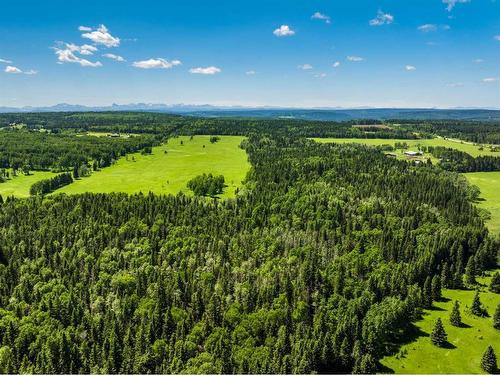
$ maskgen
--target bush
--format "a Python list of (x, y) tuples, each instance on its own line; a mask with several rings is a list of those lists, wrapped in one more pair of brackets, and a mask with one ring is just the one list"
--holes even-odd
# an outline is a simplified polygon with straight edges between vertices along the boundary
[(187, 185), (189, 189), (193, 191), (194, 195), (199, 196), (209, 196), (214, 197), (217, 195), (222, 194), (225, 184), (224, 176), (220, 175), (218, 176), (214, 176), (211, 174), (204, 174), (194, 178), (189, 181)]

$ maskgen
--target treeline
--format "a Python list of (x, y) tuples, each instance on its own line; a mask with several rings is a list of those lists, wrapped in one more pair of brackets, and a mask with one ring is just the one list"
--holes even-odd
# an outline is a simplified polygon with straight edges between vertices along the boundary
[[(381, 138), (392, 138), (413, 139), (417, 137), (410, 131), (398, 127), (394, 128), (388, 128), (372, 127), (366, 130), (352, 125), (365, 125), (370, 123), (366, 120), (341, 122), (310, 121), (294, 119), (223, 118), (205, 118), (157, 113), (125, 112), (71, 113), (59, 112), (57, 113), (22, 113), (0, 114), (0, 126), (6, 127), (16, 124), (24, 124), (30, 129), (46, 129), (56, 132), (66, 132), (70, 130), (76, 132), (93, 131), (131, 133), (146, 133), (166, 136), (179, 134), (184, 135), (233, 135), (270, 134), (285, 136), (289, 134), (306, 137)], [(372, 125), (378, 125), (380, 121), (371, 121)]]
[(158, 143), (158, 140), (151, 136), (137, 136), (126, 138), (116, 138), (51, 134), (22, 130), (4, 130), (0, 131), (0, 168), (5, 168), (33, 170), (44, 170), (63, 171), (75, 168), (92, 161), (96, 162), (97, 168), (109, 166), (112, 162), (120, 157)]
[(500, 171), (500, 157), (488, 156), (490, 155), (474, 157), (467, 153), (455, 149), (443, 147), (435, 147), (429, 146), (428, 151), (435, 157), (440, 159), (439, 165), (444, 169), (450, 171), (463, 173), (470, 172), (481, 172)]
[[(480, 144), (500, 144), (500, 122), (495, 122), (461, 121), (459, 120), (454, 121), (446, 120), (435, 120), (431, 121), (427, 120), (403, 120), (402, 127), (409, 130), (422, 133), (439, 135), (443, 137), (460, 139)], [(393, 121), (401, 123), (401, 120), (395, 120)]]
[(47, 198), (9, 199), (0, 206), (0, 371), (11, 373), (244, 373), (375, 372), (378, 359), (387, 352), (387, 347), (405, 335), (422, 307), (431, 304), (441, 286), (464, 287), (459, 281), (470, 261), (475, 275), (496, 264), (500, 244), (490, 236), (468, 195), (467, 186), (458, 176), (431, 166), (416, 166), (388, 158), (375, 149), (361, 145), (322, 144), (288, 137), (251, 136), (244, 144), (252, 164), (243, 193), (231, 200), (208, 200), (197, 197), (112, 194), (59, 195)]
[(30, 188), (30, 195), (44, 195), (54, 191), (59, 188), (72, 183), (73, 179), (70, 173), (62, 173), (49, 179), (41, 180), (33, 184)]

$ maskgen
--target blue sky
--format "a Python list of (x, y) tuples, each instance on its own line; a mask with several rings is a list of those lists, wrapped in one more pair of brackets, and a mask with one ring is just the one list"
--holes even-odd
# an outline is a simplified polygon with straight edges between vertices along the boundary
[(63, 102), (72, 104), (101, 105), (143, 102), (172, 104), (176, 103), (255, 106), (260, 105), (309, 107), (348, 107), (367, 106), (390, 107), (450, 107), (461, 106), (500, 107), (500, 0), (301, 0), (203, 1), (199, 0), (129, 1), (26, 0), (22, 2), (4, 2), (0, 15), (0, 106), (50, 105)]

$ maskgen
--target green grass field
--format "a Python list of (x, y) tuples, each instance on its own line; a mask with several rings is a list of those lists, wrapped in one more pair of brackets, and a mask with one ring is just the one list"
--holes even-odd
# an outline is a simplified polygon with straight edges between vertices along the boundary
[[(411, 140), (399, 139), (372, 139), (350, 138), (311, 138), (316, 141), (323, 143), (329, 143), (333, 142), (338, 143), (359, 143), (377, 146), (378, 145), (391, 144), (393, 147), (396, 142), (406, 142), (409, 146), (411, 150), (416, 150), (417, 145), (426, 146), (441, 146), (456, 149), (467, 153), (475, 157), (482, 155), (500, 156), (499, 152), (491, 152), (487, 146), (483, 150), (479, 150), (479, 146), (470, 143), (447, 139), (440, 138)], [(400, 150), (396, 151), (400, 153)]]
[(59, 189), (55, 193), (77, 194), (87, 192), (97, 192), (102, 193), (117, 192), (134, 193), (141, 192), (146, 193), (150, 191), (159, 194), (175, 194), (181, 191), (190, 195), (189, 190), (186, 185), (189, 180), (198, 175), (205, 173), (220, 174), (224, 175), (227, 186), (224, 191), (223, 197), (231, 197), (235, 195), (236, 188), (240, 186), (250, 167), (245, 150), (238, 148), (244, 137), (228, 136), (221, 136), (219, 141), (213, 144), (209, 140), (210, 136), (194, 136), (192, 140), (186, 136), (170, 139), (167, 144), (153, 148), (153, 155), (131, 154), (118, 160), (115, 164), (92, 174), (91, 176), (77, 180), (72, 184)]
[(5, 198), (9, 196), (13, 196), (22, 198), (30, 196), (29, 192), (31, 185), (41, 180), (51, 178), (57, 175), (51, 172), (39, 171), (33, 171), (27, 176), (19, 172), (18, 176), (13, 177), (5, 182), (0, 184), (0, 195)]
[[(492, 316), (496, 307), (500, 302), (500, 294), (495, 294), (487, 291), (490, 277), (477, 279), (483, 285), (480, 298), (483, 305), (491, 316), (483, 318), (477, 317), (468, 312), (468, 308), (471, 304), (475, 292), (471, 290), (443, 290), (444, 301), (435, 303), (434, 310), (425, 310), (423, 319), (415, 323), (416, 340), (402, 346), (397, 354), (382, 359), (381, 364), (387, 368), (387, 372), (424, 374), (439, 373), (457, 374), (472, 373), (482, 373), (480, 363), (482, 356), (488, 345), (492, 345), (499, 359), (500, 357), (500, 330), (493, 329), (492, 322)], [(439, 348), (431, 344), (429, 336), (438, 316), (442, 319), (446, 331), (448, 335), (448, 340), (451, 345), (447, 348)], [(460, 302), (462, 319), (466, 326), (459, 328), (452, 326), (449, 322), (449, 315), (455, 299)]]
[(473, 173), (468, 173), (464, 174), (471, 184), (473, 184), (479, 187), (481, 191), (480, 199), (484, 199), (479, 202), (479, 206), (488, 210), (491, 214), (491, 218), (487, 223), (488, 228), (494, 233), (500, 234), (500, 172), (475, 172)]

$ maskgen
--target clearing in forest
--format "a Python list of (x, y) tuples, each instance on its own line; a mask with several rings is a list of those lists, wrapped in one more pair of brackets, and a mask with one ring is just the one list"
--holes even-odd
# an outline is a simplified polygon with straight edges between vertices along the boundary
[(0, 195), (4, 198), (10, 196), (14, 196), (20, 198), (30, 197), (30, 187), (35, 183), (41, 180), (46, 179), (50, 179), (58, 174), (48, 171), (30, 171), (30, 175), (25, 175), (19, 170), (16, 177), (11, 175), (9, 179), (2, 183), (0, 183)]
[(486, 223), (486, 224), (492, 233), (500, 234), (500, 172), (474, 172), (464, 174), (470, 183), (479, 187), (481, 192), (479, 199), (478, 205), (491, 213), (491, 218)]
[(114, 165), (107, 167), (58, 190), (54, 193), (78, 194), (87, 192), (102, 193), (118, 192), (133, 193), (141, 192), (145, 193), (152, 192), (159, 194), (175, 194), (182, 191), (187, 194), (192, 194), (187, 187), (187, 182), (194, 177), (206, 173), (211, 173), (215, 175), (223, 175), (227, 186), (224, 190), (222, 197), (233, 197), (236, 190), (244, 179), (250, 167), (245, 151), (239, 147), (245, 137), (231, 136), (220, 136), (218, 142), (210, 143), (210, 136), (197, 135), (193, 137), (185, 136), (169, 139), (167, 143), (154, 148), (151, 155), (143, 155), (139, 153), (131, 154), (119, 159)]
[[(500, 330), (496, 330), (493, 326), (493, 316), (496, 307), (500, 302), (500, 295), (487, 291), (491, 277), (477, 278), (481, 286), (480, 300), (490, 315), (489, 317), (478, 317), (470, 313), (469, 309), (472, 303), (475, 291), (471, 290), (455, 290), (443, 289), (442, 293), (443, 297), (442, 301), (434, 303), (433, 309), (424, 311), (423, 319), (415, 323), (413, 335), (407, 338), (407, 343), (403, 344), (395, 355), (383, 358), (380, 363), (385, 367), (385, 372), (422, 374), (441, 373), (455, 374), (464, 373), (483, 373), (480, 367), (481, 358), (489, 344), (493, 347), (498, 356), (500, 352)], [(441, 318), (448, 337), (448, 345), (442, 348), (433, 345), (429, 337), (437, 318)], [(455, 327), (450, 324), (449, 317), (455, 300), (459, 300), (463, 327)]]

